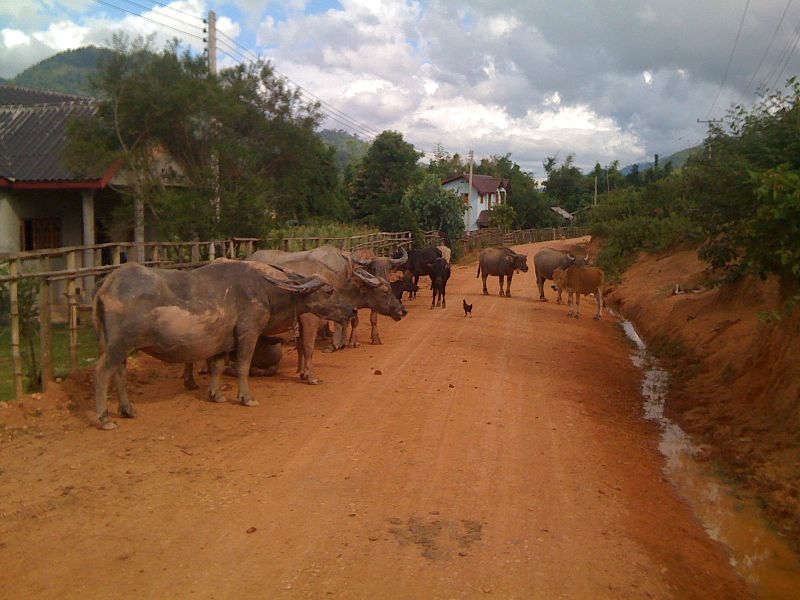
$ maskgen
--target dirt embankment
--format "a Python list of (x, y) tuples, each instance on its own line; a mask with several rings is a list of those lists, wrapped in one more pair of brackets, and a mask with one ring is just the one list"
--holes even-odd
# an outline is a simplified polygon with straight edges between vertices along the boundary
[(708, 444), (709, 458), (717, 462), (737, 482), (740, 493), (754, 495), (780, 531), (800, 548), (800, 310), (779, 319), (765, 316), (771, 313), (782, 314), (782, 300), (777, 282), (751, 278), (733, 285), (676, 295), (671, 293), (677, 281), (691, 279), (706, 267), (691, 250), (667, 256), (642, 255), (608, 297), (609, 303), (634, 322), (640, 334), (668, 365), (674, 374), (666, 410), (687, 429)]

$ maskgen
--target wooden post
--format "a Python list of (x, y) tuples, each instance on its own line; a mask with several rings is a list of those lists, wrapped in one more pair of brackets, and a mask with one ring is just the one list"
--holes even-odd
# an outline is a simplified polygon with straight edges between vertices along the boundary
[[(20, 351), (20, 333), (19, 310), (19, 283), (16, 278), (9, 283), (10, 297), (11, 340), (13, 369), (15, 392), (15, 397), (18, 402), (23, 402), (23, 373), (21, 356)], [(19, 268), (18, 261), (14, 260), (9, 263), (9, 275), (16, 277), (19, 273)]]
[(191, 247), (191, 262), (196, 263), (200, 262), (200, 243), (193, 243)]
[(52, 347), (51, 312), (50, 291), (50, 283), (47, 279), (43, 279), (40, 283), (39, 296), (39, 314), (40, 334), (42, 391), (46, 393), (49, 383), (53, 378)]
[(209, 262), (213, 262), (215, 258), (215, 243), (212, 241), (213, 242), (209, 242), (209, 254), (208, 252), (209, 258)]
[[(76, 278), (72, 277), (68, 279), (67, 288), (69, 324), (69, 346), (70, 364), (69, 371), (71, 375), (77, 372), (79, 366), (78, 361), (78, 334), (77, 330), (78, 324), (77, 298), (76, 291)], [(75, 251), (67, 252), (67, 271), (75, 270)]]
[(246, 244), (246, 258), (250, 256), (254, 253), (254, 244), (253, 240), (248, 240)]
[(112, 264), (115, 265), (119, 265), (121, 262), (121, 246), (117, 245), (113, 247), (112, 258)]
[(301, 245), (302, 251), (306, 251), (308, 248), (307, 243), (308, 245), (308, 239), (306, 238), (302, 238), (301, 243)]

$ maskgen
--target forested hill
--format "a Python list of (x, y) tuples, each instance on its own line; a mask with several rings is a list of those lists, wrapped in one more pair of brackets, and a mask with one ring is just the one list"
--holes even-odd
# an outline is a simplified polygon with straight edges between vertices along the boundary
[(91, 94), (88, 77), (96, 72), (97, 64), (99, 59), (111, 53), (111, 50), (92, 46), (72, 50), (64, 51), (42, 61), (28, 68), (6, 82), (11, 84), (38, 89), (86, 96)]
[(335, 148), (337, 164), (341, 171), (345, 169), (351, 164), (353, 164), (361, 160), (367, 152), (370, 144), (343, 130), (323, 130), (319, 132), (319, 137), (325, 142)]

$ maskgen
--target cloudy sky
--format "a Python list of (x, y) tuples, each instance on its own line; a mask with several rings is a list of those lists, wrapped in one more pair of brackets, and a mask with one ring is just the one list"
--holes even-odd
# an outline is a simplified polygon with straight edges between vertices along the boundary
[(0, 77), (8, 78), (59, 51), (90, 44), (106, 45), (113, 33), (122, 30), (132, 35), (156, 33), (160, 41), (176, 36), (202, 52), (202, 19), (211, 10), (216, 11), (219, 34), (218, 65), (223, 67), (256, 55), (272, 60), (279, 72), (321, 100), (330, 118), (325, 127), (346, 129), (367, 140), (386, 128), (398, 131), (421, 151), (431, 152), (439, 143), (446, 151), (463, 155), (474, 149), (477, 158), (510, 152), (515, 161), (541, 178), (544, 157), (573, 155), (583, 169), (618, 159), (621, 165), (666, 155), (702, 141), (707, 126), (696, 120), (722, 117), (732, 102), (752, 103), (759, 84), (774, 88), (800, 71), (800, 1), (787, 0), (610, 0), (602, 2), (559, 0), (184, 0), (0, 0)]

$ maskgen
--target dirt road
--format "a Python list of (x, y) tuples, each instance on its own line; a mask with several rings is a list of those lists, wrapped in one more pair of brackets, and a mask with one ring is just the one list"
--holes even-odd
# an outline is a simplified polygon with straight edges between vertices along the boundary
[[(92, 401), (88, 374), (65, 383), (41, 400), (0, 411), (0, 596), (6, 598), (724, 598), (748, 597), (721, 547), (713, 543), (662, 475), (655, 427), (641, 419), (638, 373), (631, 364), (624, 336), (612, 320), (592, 321), (589, 302), (582, 320), (567, 319), (565, 307), (536, 301), (534, 270), (514, 277), (511, 299), (497, 296), (497, 279), (490, 280), (491, 296), (482, 296), (475, 264), (455, 267), (448, 289), (449, 308), (429, 310), (429, 290), (408, 304), (409, 316), (398, 324), (381, 318), (382, 346), (371, 346), (365, 328), (362, 347), (318, 356), (318, 373), (326, 383), (316, 387), (300, 384), (294, 374), (294, 352), (287, 352), (279, 376), (252, 382), (259, 408), (212, 404), (181, 388), (180, 369), (142, 356), (132, 361), (129, 385), (140, 416), (107, 433), (87, 426)], [(463, 298), (474, 304), (474, 318), (466, 319), (460, 305)], [(518, 247), (532, 256), (537, 245)]]

